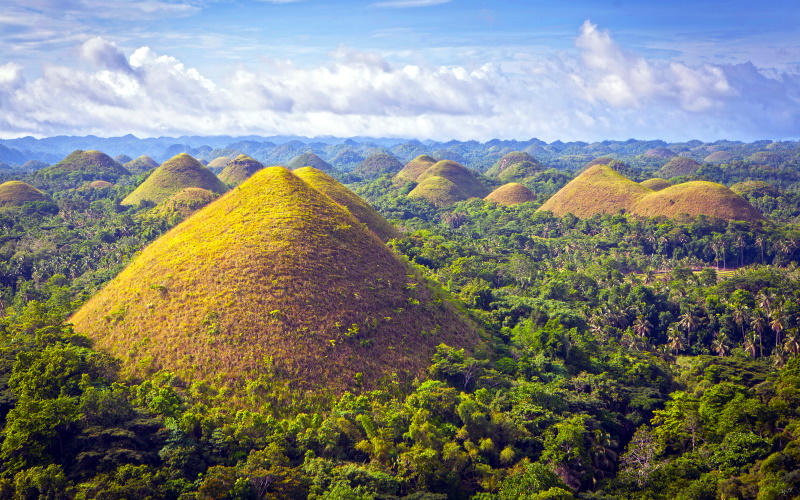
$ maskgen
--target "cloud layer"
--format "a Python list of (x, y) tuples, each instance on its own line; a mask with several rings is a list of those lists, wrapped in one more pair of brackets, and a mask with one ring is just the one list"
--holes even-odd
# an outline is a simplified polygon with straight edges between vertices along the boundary
[(800, 74), (766, 74), (751, 64), (691, 66), (668, 60), (649, 60), (618, 45), (608, 33), (586, 21), (575, 41), (577, 52), (529, 60), (511, 72), (489, 61), (470, 67), (393, 66), (378, 54), (339, 49), (324, 66), (301, 68), (288, 61), (268, 61), (255, 68), (239, 67), (223, 81), (213, 81), (174, 58), (141, 46), (129, 56), (113, 43), (97, 36), (84, 42), (80, 51), (86, 69), (56, 65), (44, 67), (40, 78), (27, 81), (22, 67), (14, 63), (0, 64), (0, 129), (5, 136), (71, 134), (121, 135), (131, 133), (141, 136), (188, 134), (282, 134), (351, 136), (358, 135), (411, 137), (440, 139), (539, 138), (547, 140), (653, 138), (672, 140), (701, 139), (797, 138), (800, 127)]

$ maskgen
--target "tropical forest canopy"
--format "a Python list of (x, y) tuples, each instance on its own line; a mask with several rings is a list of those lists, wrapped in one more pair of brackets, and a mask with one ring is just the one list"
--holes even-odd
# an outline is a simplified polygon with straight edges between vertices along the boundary
[[(130, 136), (116, 139), (81, 138), (21, 139), (1, 141), (0, 193), (0, 498), (335, 499), (790, 499), (800, 495), (800, 149), (797, 142), (716, 142), (611, 141), (590, 144), (505, 141), (443, 143), (356, 138), (341, 142), (292, 138), (195, 138), (139, 140)], [(277, 270), (252, 282), (267, 283), (280, 307), (263, 306), (265, 330), (281, 331), (275, 354), (252, 362), (245, 376), (229, 356), (201, 378), (197, 359), (238, 346), (250, 355), (259, 340), (244, 329), (229, 339), (230, 325), (248, 325), (249, 304), (229, 300), (176, 310), (170, 301), (180, 292), (201, 302), (237, 285), (207, 279), (202, 289), (178, 288), (167, 270), (162, 281), (112, 282), (131, 262), (180, 263), (181, 256), (205, 256), (212, 277), (214, 262), (206, 252), (257, 271), (256, 254), (234, 252), (248, 242), (249, 213), (258, 213), (259, 233), (268, 235)], [(761, 215), (742, 219), (705, 215), (635, 215), (597, 196), (596, 184), (584, 183), (570, 198), (602, 209), (557, 214), (541, 207), (592, 165), (608, 166), (606, 194), (620, 187), (649, 196), (684, 186), (723, 185), (719, 203), (746, 203)], [(329, 392), (293, 385), (301, 373), (285, 368), (301, 358), (312, 373), (339, 373)], [(146, 300), (78, 321), (109, 290), (122, 296), (135, 290)], [(130, 326), (150, 314), (190, 326), (170, 339), (167, 361), (159, 361), (167, 335), (150, 319), (146, 331)], [(387, 263), (369, 270), (374, 280), (360, 285), (368, 251)], [(282, 216), (298, 221), (291, 232), (265, 219)], [(112, 349), (102, 343), (109, 331), (129, 335)], [(315, 280), (293, 290), (290, 281), (307, 279), (302, 266), (313, 267)], [(232, 235), (225, 247), (213, 247), (217, 233)], [(346, 293), (341, 303), (321, 298)], [(314, 344), (318, 357), (300, 350)], [(288, 164), (295, 172), (265, 165)], [(258, 197), (274, 202), (267, 210)]]

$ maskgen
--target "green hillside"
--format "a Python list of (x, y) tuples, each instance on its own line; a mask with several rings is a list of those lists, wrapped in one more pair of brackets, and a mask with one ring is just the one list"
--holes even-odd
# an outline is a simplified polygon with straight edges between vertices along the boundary
[(679, 176), (694, 174), (701, 166), (701, 164), (690, 158), (678, 156), (671, 159), (656, 172), (657, 176), (667, 179)]
[(262, 163), (246, 155), (242, 154), (229, 162), (218, 176), (221, 181), (228, 185), (233, 186), (239, 185), (256, 172), (265, 167)]
[(420, 155), (407, 163), (395, 176), (394, 180), (396, 184), (403, 184), (406, 182), (411, 182), (416, 181), (418, 177), (430, 167), (436, 163), (435, 159), (428, 155)]
[(295, 157), (287, 163), (287, 167), (292, 170), (295, 170), (304, 167), (312, 167), (318, 170), (328, 173), (336, 172), (336, 169), (317, 155), (313, 153), (307, 152)]
[(527, 153), (520, 151), (514, 151), (505, 155), (487, 170), (485, 174), (490, 177), (496, 177), (502, 181), (507, 182), (518, 181), (527, 178), (544, 169), (540, 163)]
[(165, 162), (159, 167), (140, 185), (129, 195), (121, 201), (121, 205), (135, 205), (145, 201), (157, 204), (163, 201), (175, 193), (187, 187), (195, 187), (209, 190), (219, 194), (228, 191), (228, 187), (224, 184), (206, 167), (199, 163), (196, 159), (185, 153), (181, 153)]
[(405, 167), (393, 156), (386, 153), (379, 152), (371, 155), (366, 158), (353, 170), (353, 174), (363, 179), (368, 180), (375, 179), (383, 175), (389, 174), (394, 175), (401, 171)]
[(449, 160), (442, 160), (431, 166), (416, 179), (421, 184), (427, 179), (433, 177), (441, 177), (446, 179), (454, 184), (468, 197), (475, 197), (482, 198), (488, 195), (489, 191), (478, 179), (474, 173), (459, 163)]
[(42, 169), (37, 172), (37, 177), (47, 181), (66, 179), (71, 181), (82, 180), (105, 180), (114, 182), (120, 177), (132, 174), (116, 161), (104, 153), (94, 150), (85, 151), (76, 150), (58, 163)]
[(134, 175), (146, 173), (158, 167), (160, 165), (153, 159), (146, 155), (142, 155), (123, 165), (123, 166)]

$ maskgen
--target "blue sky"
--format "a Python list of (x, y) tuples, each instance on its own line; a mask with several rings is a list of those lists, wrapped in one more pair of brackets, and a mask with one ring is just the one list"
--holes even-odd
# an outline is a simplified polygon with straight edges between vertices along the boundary
[(0, 136), (73, 134), (122, 135), (234, 134), (365, 135), (445, 139), (538, 138), (546, 140), (660, 139), (792, 139), (800, 137), (800, 7), (797, 1), (590, 1), (376, 0), (372, 1), (96, 0), (4, 0), (0, 10)]

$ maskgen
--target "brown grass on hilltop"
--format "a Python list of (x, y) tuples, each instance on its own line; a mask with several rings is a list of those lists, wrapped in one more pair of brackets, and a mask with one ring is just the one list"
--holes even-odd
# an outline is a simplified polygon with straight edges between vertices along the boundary
[(166, 217), (178, 216), (182, 220), (204, 207), (219, 197), (220, 195), (209, 190), (195, 187), (187, 187), (175, 193), (168, 198), (157, 205), (153, 210), (154, 215)]
[(701, 164), (694, 160), (687, 157), (678, 156), (671, 159), (656, 172), (657, 176), (668, 179), (679, 176), (694, 174), (701, 166)]
[(164, 163), (152, 173), (149, 177), (121, 202), (122, 205), (135, 205), (145, 201), (157, 204), (165, 200), (177, 192), (187, 187), (195, 187), (209, 190), (218, 194), (226, 192), (229, 188), (221, 181), (206, 167), (186, 153), (180, 153)]
[(294, 170), (304, 167), (312, 167), (327, 173), (337, 172), (334, 167), (314, 153), (306, 152), (294, 158), (288, 162), (287, 166), (289, 169)]
[(262, 163), (246, 155), (242, 154), (231, 160), (218, 176), (221, 181), (230, 186), (235, 186), (240, 184), (256, 172), (265, 167)]
[(46, 201), (47, 195), (38, 189), (22, 181), (13, 180), (0, 184), (0, 207), (17, 206), (21, 205), (27, 202)]
[(764, 219), (763, 215), (744, 199), (723, 185), (705, 181), (693, 181), (676, 185), (654, 193), (640, 200), (632, 209), (635, 214), (649, 217), (656, 216), (676, 217), (682, 214), (686, 214), (692, 217), (699, 215), (704, 215), (729, 220), (736, 220), (751, 221)]
[(216, 388), (225, 388), (231, 405), (274, 411), (292, 405), (305, 406), (316, 398), (353, 390), (368, 390), (382, 386), (380, 381), (396, 377), (402, 385), (424, 375), (437, 345), (443, 342), (456, 347), (469, 347), (481, 343), (475, 325), (464, 317), (348, 212), (284, 167), (265, 168), (152, 243), (70, 319), (77, 331), (93, 337), (97, 347), (121, 358), (127, 376), (144, 376), (158, 369), (169, 369), (190, 382), (204, 381)]
[(527, 202), (536, 200), (536, 196), (531, 190), (519, 183), (509, 183), (497, 188), (484, 199), (487, 201), (492, 201), (501, 205), (508, 206), (516, 205)]
[(654, 191), (659, 191), (666, 188), (671, 187), (673, 184), (667, 180), (662, 178), (652, 178), (639, 183), (643, 186)]
[(428, 155), (420, 155), (407, 163), (394, 177), (395, 184), (403, 184), (406, 182), (416, 181), (419, 176), (436, 163), (435, 159)]

